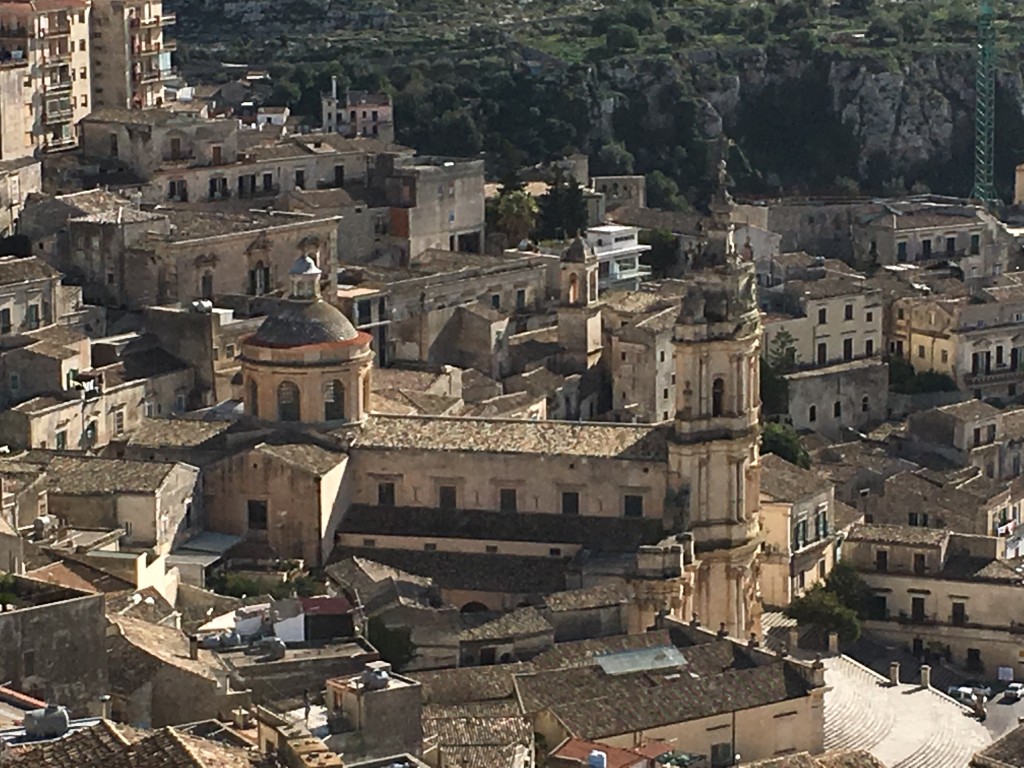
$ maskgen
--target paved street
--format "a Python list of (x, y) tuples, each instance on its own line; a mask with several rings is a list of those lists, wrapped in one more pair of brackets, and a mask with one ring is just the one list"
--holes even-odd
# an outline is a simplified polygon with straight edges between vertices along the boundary
[[(885, 678), (845, 657), (825, 658), (827, 691), (825, 698), (825, 748), (866, 748), (889, 768), (964, 768), (977, 750), (991, 742), (993, 737), (988, 729), (971, 716), (967, 709), (933, 690), (925, 690), (907, 683), (891, 688)], [(1004, 707), (1010, 712), (1016, 707)]]

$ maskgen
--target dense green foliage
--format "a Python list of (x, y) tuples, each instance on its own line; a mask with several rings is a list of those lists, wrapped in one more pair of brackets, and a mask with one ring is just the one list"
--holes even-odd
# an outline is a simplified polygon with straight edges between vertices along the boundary
[[(215, 24), (201, 0), (176, 0), (182, 41), (176, 59), (185, 74), (215, 71), (211, 59), (269, 68), (274, 82), (272, 100), (317, 124), (321, 96), (336, 75), (340, 87), (387, 91), (393, 96), (398, 139), (426, 154), (467, 156), (484, 152), (493, 174), (513, 164), (540, 162), (575, 151), (589, 153), (595, 173), (638, 173), (648, 176), (650, 205), (677, 209), (706, 202), (711, 173), (708, 146), (718, 129), (705, 123), (704, 94), (711, 83), (722, 93), (731, 77), (744, 80), (741, 106), (723, 130), (737, 142), (729, 164), (737, 192), (832, 194), (900, 192), (912, 189), (962, 193), (969, 187), (972, 163), (970, 121), (958, 121), (951, 155), (897, 171), (892, 159), (881, 153), (859, 168), (859, 145), (831, 102), (829, 74), (834, 63), (853, 58), (869, 72), (899, 72), (908, 59), (922, 52), (961, 67), (938, 78), (954, 81), (973, 60), (975, 5), (964, 0), (913, 0), (897, 6), (872, 0), (780, 0), (748, 6), (733, 0), (698, 0), (685, 4), (629, 0), (594, 11), (586, 2), (541, 0), (524, 5), (495, 0), (470, 5), (399, 0), (378, 18), (382, 7), (367, 0), (346, 2), (344, 11), (376, 17), (373, 30), (324, 20), (323, 7), (338, 11), (340, 4), (287, 0), (280, 9), (291, 25), (287, 34), (268, 35), (258, 26)], [(1004, 196), (1011, 187), (1014, 164), (1024, 159), (1024, 120), (1007, 88), (997, 92), (997, 182)], [(1000, 4), (996, 29), (1007, 48), (1022, 38), (1016, 5)], [(771, 81), (760, 91), (744, 79), (757, 59), (766, 57)], [(215, 28), (218, 37), (238, 35), (227, 43), (189, 45), (189, 39), (208, 40)], [(951, 103), (954, 112), (970, 113), (971, 103)]]
[(391, 664), (395, 670), (400, 671), (415, 656), (415, 647), (411, 640), (411, 630), (406, 627), (389, 627), (378, 617), (372, 617), (367, 623), (367, 639), (378, 651), (381, 658)]
[(559, 175), (547, 191), (538, 201), (539, 216), (537, 226), (537, 233), (540, 239), (569, 239), (586, 229), (588, 220), (586, 204), (582, 186), (574, 179)]
[(308, 575), (299, 575), (285, 581), (278, 579), (263, 579), (226, 572), (219, 572), (209, 579), (208, 587), (219, 594), (236, 597), (243, 597), (268, 594), (276, 600), (296, 596), (307, 597), (323, 593), (323, 586)]
[(955, 382), (948, 375), (932, 371), (916, 373), (911, 363), (902, 357), (893, 357), (888, 360), (889, 368), (889, 382), (890, 390), (902, 394), (916, 394), (930, 392), (946, 392), (956, 391), (957, 387)]
[(787, 615), (802, 624), (812, 625), (828, 632), (836, 631), (843, 642), (857, 641), (861, 633), (861, 621), (867, 615), (870, 590), (855, 569), (844, 561), (840, 561), (835, 566), (823, 585), (816, 585), (790, 604), (785, 611)]
[(761, 440), (761, 453), (773, 453), (790, 462), (805, 469), (810, 468), (810, 456), (799, 435), (790, 425), (770, 422), (763, 425)]

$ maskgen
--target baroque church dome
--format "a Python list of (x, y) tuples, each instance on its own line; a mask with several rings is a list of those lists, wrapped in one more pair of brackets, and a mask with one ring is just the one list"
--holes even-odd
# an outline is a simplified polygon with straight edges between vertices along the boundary
[(264, 321), (251, 339), (251, 343), (269, 347), (286, 348), (345, 341), (356, 338), (358, 333), (347, 317), (338, 309), (321, 298), (318, 290), (321, 271), (307, 255), (298, 259), (289, 272), (293, 280), (293, 287), (290, 297), (280, 303), (275, 312)]

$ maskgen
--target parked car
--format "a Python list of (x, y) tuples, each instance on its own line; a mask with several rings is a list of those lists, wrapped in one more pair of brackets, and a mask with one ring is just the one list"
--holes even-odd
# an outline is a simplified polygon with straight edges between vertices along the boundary
[(970, 681), (963, 684), (964, 686), (969, 687), (976, 693), (983, 696), (987, 699), (990, 699), (992, 695), (992, 689), (990, 685), (980, 682), (974, 681)]
[(1011, 682), (1003, 692), (1003, 699), (1010, 701), (1020, 701), (1024, 696), (1024, 682)]
[(976, 694), (981, 695), (983, 700), (986, 698), (984, 694), (977, 691), (972, 687), (967, 685), (961, 686), (950, 686), (947, 690), (947, 694), (951, 697), (964, 704), (970, 706), (974, 704), (974, 698)]

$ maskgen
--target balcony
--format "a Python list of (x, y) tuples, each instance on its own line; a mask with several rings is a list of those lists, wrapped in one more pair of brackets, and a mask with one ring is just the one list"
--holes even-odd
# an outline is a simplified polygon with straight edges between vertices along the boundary
[(177, 49), (176, 40), (162, 42), (144, 43), (133, 46), (132, 53), (134, 57), (143, 57), (157, 55), (166, 52), (170, 52)]
[(44, 67), (53, 67), (71, 64), (72, 55), (70, 50), (57, 52), (44, 52), (42, 58), (42, 63)]
[(73, 118), (73, 109), (69, 105), (50, 109), (52, 108), (47, 107), (44, 116), (44, 123), (48, 125), (56, 125), (71, 122)]
[(157, 83), (170, 78), (172, 74), (171, 70), (161, 70), (156, 69), (148, 71), (133, 73), (133, 82), (143, 84), (150, 84)]
[(167, 13), (160, 16), (155, 16), (144, 19), (140, 19), (134, 16), (130, 21), (131, 28), (150, 28), (171, 26), (176, 24), (176, 13)]
[(1003, 366), (995, 366), (986, 371), (970, 372), (964, 374), (965, 383), (969, 385), (974, 384), (991, 384), (1014, 381), (1020, 379), (1024, 379), (1024, 368), (1005, 365)]
[(70, 25), (66, 23), (61, 24), (51, 25), (45, 28), (41, 28), (38, 35), (43, 38), (48, 38), (65, 37), (70, 35)]
[(53, 81), (43, 86), (44, 93), (51, 95), (56, 94), (70, 93), (72, 89), (72, 82), (69, 78), (68, 80)]

